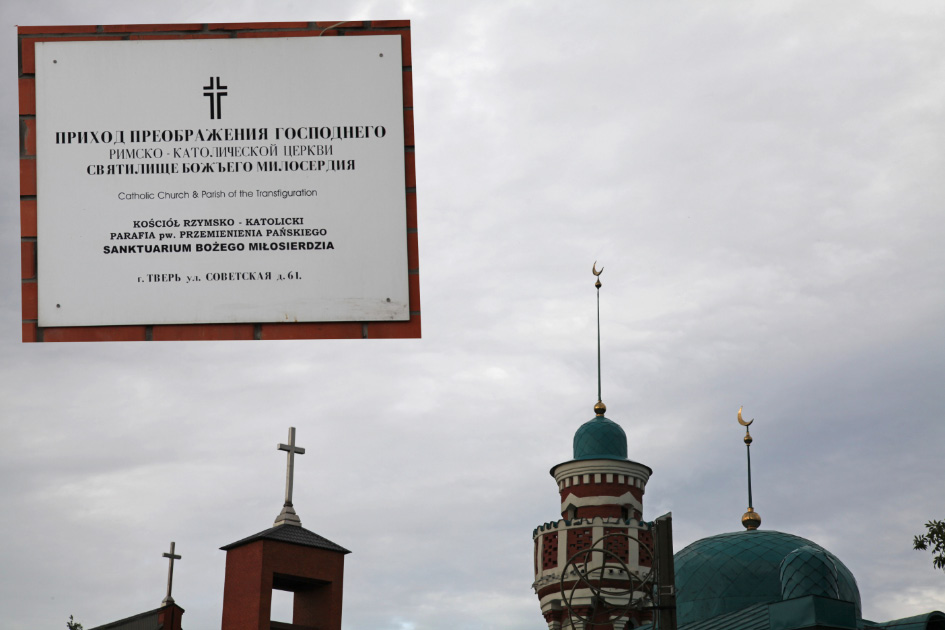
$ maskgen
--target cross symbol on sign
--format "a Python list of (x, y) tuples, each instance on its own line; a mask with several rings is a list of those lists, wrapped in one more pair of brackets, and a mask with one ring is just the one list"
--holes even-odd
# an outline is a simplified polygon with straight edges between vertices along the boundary
[(210, 119), (222, 119), (222, 107), (221, 98), (227, 95), (227, 86), (221, 85), (219, 76), (215, 77), (210, 77), (209, 85), (203, 87), (205, 96), (210, 98)]

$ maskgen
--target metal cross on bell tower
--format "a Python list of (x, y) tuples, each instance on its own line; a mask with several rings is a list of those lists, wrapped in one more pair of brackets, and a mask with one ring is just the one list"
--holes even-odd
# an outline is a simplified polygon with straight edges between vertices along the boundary
[(174, 561), (181, 559), (181, 556), (175, 554), (175, 542), (170, 542), (170, 549), (169, 553), (163, 553), (162, 556), (169, 559), (169, 564), (167, 588), (167, 592), (166, 596), (162, 602), (165, 605), (174, 603), (174, 600), (171, 594), (172, 590), (173, 569)]
[(295, 445), (295, 427), (290, 427), (288, 435), (288, 444), (278, 444), (277, 449), (283, 451), (287, 451), (287, 464), (286, 483), (285, 500), (283, 508), (274, 523), (275, 527), (283, 524), (301, 526), (301, 522), (293, 507), (292, 499), (294, 471), (294, 456), (297, 454), (301, 455), (305, 453), (305, 449)]

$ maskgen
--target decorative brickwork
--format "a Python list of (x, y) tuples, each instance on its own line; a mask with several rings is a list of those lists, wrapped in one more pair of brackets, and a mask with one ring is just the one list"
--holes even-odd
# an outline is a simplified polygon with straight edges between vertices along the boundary
[[(629, 563), (629, 541), (627, 537), (628, 528), (604, 528), (604, 534), (605, 538), (603, 546), (605, 550), (614, 554), (623, 562)], [(608, 535), (614, 534), (613, 537)]]
[[(592, 528), (575, 528), (567, 530), (567, 556), (569, 560), (576, 554), (581, 551), (588, 549), (593, 543)], [(583, 561), (583, 556), (578, 556), (574, 561)]]
[(590, 506), (578, 507), (575, 515), (579, 518), (584, 518), (591, 519), (595, 517), (608, 518), (617, 518), (621, 517), (622, 509), (620, 505), (601, 505), (597, 506)]
[(638, 501), (642, 501), (644, 490), (633, 485), (628, 484), (588, 483), (575, 483), (572, 481), (571, 485), (561, 490), (562, 501), (567, 495), (573, 495), (577, 497), (600, 496), (607, 496), (618, 497), (628, 493), (632, 495)]
[(651, 531), (639, 531), (639, 538), (640, 543), (639, 552), (639, 565), (642, 567), (652, 567), (653, 558), (648, 550), (653, 548), (653, 537)]
[(555, 532), (542, 535), (542, 545), (541, 568), (544, 571), (558, 566), (558, 533)]

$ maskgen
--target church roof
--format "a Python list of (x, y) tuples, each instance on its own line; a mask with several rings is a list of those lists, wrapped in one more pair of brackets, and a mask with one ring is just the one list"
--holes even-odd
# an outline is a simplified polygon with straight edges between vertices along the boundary
[(627, 441), (625, 432), (618, 424), (601, 415), (585, 423), (578, 429), (573, 438), (573, 460), (602, 459), (627, 460)]
[[(841, 561), (817, 544), (798, 536), (770, 530), (755, 530), (722, 534), (696, 541), (674, 555), (677, 598), (677, 618), (680, 626), (711, 619), (719, 615), (741, 611), (756, 604), (769, 604), (782, 601), (781, 563), (784, 559), (800, 548), (809, 547), (804, 555), (810, 558), (812, 549), (816, 556), (827, 559), (836, 570), (836, 587), (840, 600), (854, 603), (857, 620), (862, 616), (859, 591), (853, 575)], [(815, 563), (796, 569), (816, 581), (822, 578), (821, 569)], [(797, 597), (803, 593), (795, 592), (791, 595)]]
[(160, 614), (163, 609), (163, 607), (152, 610), (123, 619), (88, 629), (90, 630), (161, 630)]
[(276, 526), (222, 547), (221, 550), (228, 550), (260, 540), (274, 540), (302, 546), (313, 547), (348, 554), (350, 551), (301, 526), (284, 524)]

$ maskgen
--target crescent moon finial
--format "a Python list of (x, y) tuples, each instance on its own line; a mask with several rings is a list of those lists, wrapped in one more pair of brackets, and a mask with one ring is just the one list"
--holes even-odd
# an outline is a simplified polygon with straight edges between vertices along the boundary
[(599, 279), (600, 274), (602, 273), (604, 269), (603, 266), (599, 272), (596, 268), (596, 260), (592, 267), (592, 272), (597, 278), (595, 283), (595, 287), (599, 290), (602, 285)]
[(746, 422), (743, 420), (742, 415), (742, 407), (741, 405), (738, 411), (737, 417), (739, 424), (746, 427), (750, 426), (753, 422), (754, 419), (749, 420), (751, 421)]

